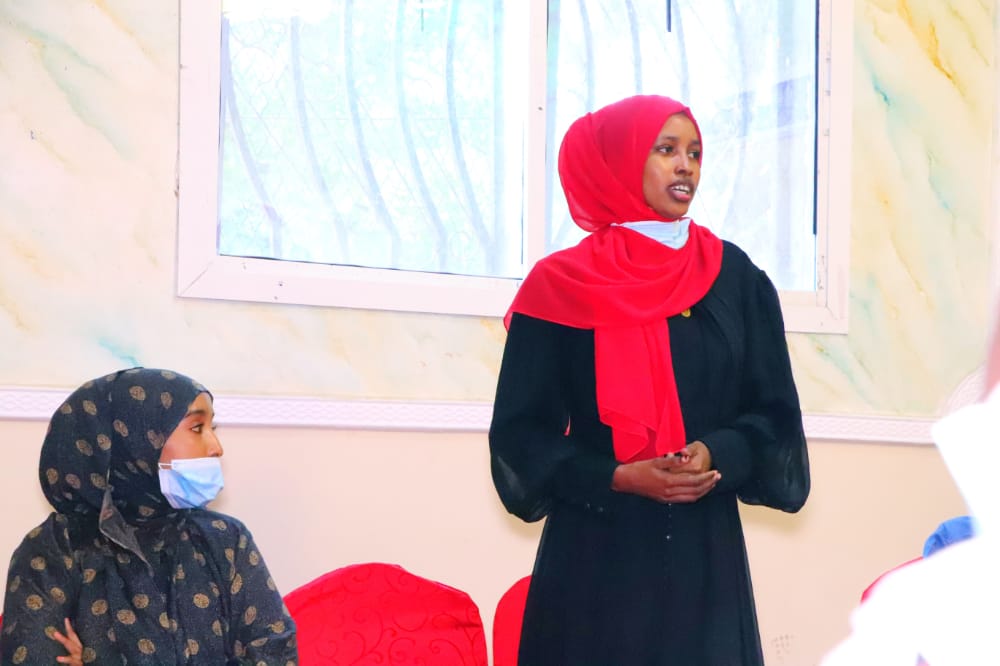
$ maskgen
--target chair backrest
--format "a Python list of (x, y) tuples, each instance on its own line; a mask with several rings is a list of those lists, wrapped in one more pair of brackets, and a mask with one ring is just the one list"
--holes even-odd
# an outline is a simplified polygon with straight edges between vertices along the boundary
[(367, 563), (344, 567), (327, 573), (287, 594), (284, 601), (296, 623), (301, 666), (322, 665), (356, 665), (487, 666), (485, 635), (478, 608), (466, 593), (443, 584), (415, 575), (396, 565), (377, 563)]
[(525, 576), (513, 584), (499, 600), (494, 617), (493, 630), (493, 666), (517, 666), (519, 644), (523, 620), (523, 615), (531, 576)]
[(861, 601), (865, 602), (880, 581), (889, 574), (932, 555), (938, 551), (951, 545), (970, 538), (975, 534), (975, 523), (971, 516), (964, 515), (951, 518), (939, 524), (935, 530), (925, 541), (922, 556), (904, 562), (884, 572), (873, 581), (862, 593)]
[(923, 559), (922, 557), (917, 557), (895, 566), (879, 575), (875, 580), (870, 583), (862, 593), (861, 600), (862, 604), (867, 599), (883, 578), (896, 571)]

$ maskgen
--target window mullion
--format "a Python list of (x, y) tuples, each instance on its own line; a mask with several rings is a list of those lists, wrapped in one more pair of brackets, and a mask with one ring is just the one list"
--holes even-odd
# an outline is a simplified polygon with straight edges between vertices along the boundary
[(546, 67), (547, 47), (547, 0), (530, 0), (530, 11), (528, 17), (528, 88), (525, 133), (525, 148), (523, 242), (524, 267), (525, 273), (546, 253), (545, 240), (546, 227), (545, 194), (546, 166), (545, 142), (547, 93)]

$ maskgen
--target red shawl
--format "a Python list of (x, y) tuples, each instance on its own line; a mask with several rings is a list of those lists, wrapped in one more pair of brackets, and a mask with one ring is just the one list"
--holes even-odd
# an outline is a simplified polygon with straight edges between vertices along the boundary
[(720, 272), (722, 242), (708, 230), (690, 222), (688, 242), (677, 251), (632, 230), (608, 225), (619, 222), (650, 220), (669, 221), (647, 205), (641, 192), (644, 165), (662, 126), (671, 115), (682, 112), (695, 122), (690, 110), (679, 102), (660, 96), (635, 96), (613, 104), (576, 120), (565, 135), (559, 154), (559, 172), (572, 217), (580, 227), (593, 233), (575, 246), (555, 253), (538, 262), (524, 281), (504, 321), (508, 324), (514, 312), (573, 327), (594, 330), (597, 403), (601, 421), (612, 428), (615, 457), (623, 463), (682, 450), (687, 444), (674, 374), (666, 318), (683, 312), (703, 298)]

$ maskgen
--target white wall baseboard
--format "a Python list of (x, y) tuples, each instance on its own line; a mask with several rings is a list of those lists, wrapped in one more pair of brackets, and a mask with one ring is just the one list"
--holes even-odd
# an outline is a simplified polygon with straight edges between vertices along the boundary
[[(493, 406), (487, 402), (397, 401), (321, 399), (316, 398), (216, 395), (217, 422), (226, 425), (255, 426), (312, 427), (363, 430), (468, 432), (487, 432)], [(830, 414), (806, 414), (803, 419), (806, 433), (810, 441), (827, 440), (846, 442), (876, 442), (931, 445), (930, 426), (936, 419), (922, 418), (859, 416)], [(59, 389), (0, 388), (0, 420), (47, 420), (71, 391)]]

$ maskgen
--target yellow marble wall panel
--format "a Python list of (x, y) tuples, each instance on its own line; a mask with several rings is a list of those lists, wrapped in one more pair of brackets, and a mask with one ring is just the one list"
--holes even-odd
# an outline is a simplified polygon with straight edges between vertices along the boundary
[(0, 141), (5, 154), (0, 180), (0, 385), (72, 386), (87, 377), (132, 363), (182, 368), (222, 392), (414, 399), (440, 398), (490, 400), (503, 337), (499, 321), (179, 299), (175, 295), (178, 6), (175, 0), (151, 0), (147, 2), (25, 2), (0, 1)]
[(856, 1), (854, 83), (850, 331), (848, 336), (792, 335), (790, 343), (805, 408), (820, 412), (920, 415), (936, 414), (955, 388), (981, 364), (989, 321), (990, 199), (995, 82), (993, 55), (993, 8), (975, 0), (890, 2)]
[[(179, 299), (175, 294), (178, 5), (176, 1), (0, 0), (0, 207), (0, 385), (74, 386), (83, 378), (135, 363), (185, 369), (220, 392), (312, 395), (351, 398), (491, 400), (503, 341), (503, 328), (497, 320)], [(854, 118), (850, 334), (846, 336), (794, 335), (789, 339), (805, 408), (817, 412), (924, 415), (936, 412), (947, 395), (979, 365), (987, 326), (991, 152), (995, 85), (993, 7), (976, 0), (858, 0), (855, 5)]]

